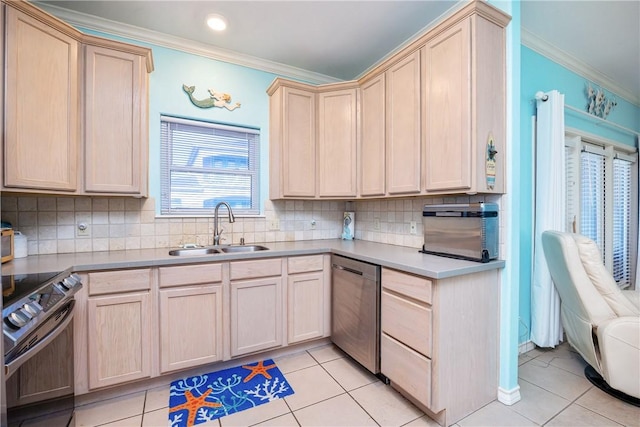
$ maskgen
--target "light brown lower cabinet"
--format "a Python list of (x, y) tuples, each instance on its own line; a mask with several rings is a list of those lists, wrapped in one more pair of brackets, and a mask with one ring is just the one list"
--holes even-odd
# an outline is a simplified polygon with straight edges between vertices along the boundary
[(180, 265), (149, 268), (99, 271), (80, 274), (84, 285), (76, 295), (76, 309), (74, 321), (75, 393), (79, 395), (103, 388), (145, 379), (296, 343), (330, 336), (330, 256), (325, 254), (283, 258), (269, 258), (240, 261)]
[(223, 305), (222, 264), (201, 264), (203, 265), (166, 267), (159, 268), (159, 310), (160, 372), (164, 373), (219, 361), (223, 359)]
[(86, 301), (86, 325), (88, 384), (89, 390), (140, 379), (151, 377), (152, 345), (152, 331), (153, 307), (151, 295), (151, 269), (134, 269), (89, 273), (88, 278), (88, 297)]
[(497, 398), (498, 382), (499, 285), (498, 270), (494, 270), (436, 280), (383, 268), (382, 274), (381, 321), (381, 372), (390, 379), (392, 385), (443, 425), (450, 425)]
[(94, 389), (149, 377), (151, 376), (151, 304), (149, 292), (114, 295), (92, 298), (88, 298), (88, 336), (89, 388)]
[(268, 349), (283, 345), (283, 297), (282, 260), (278, 258), (251, 261), (230, 262), (230, 353), (233, 357)]
[(329, 295), (330, 289), (329, 255), (313, 255), (311, 256), (292, 257), (288, 259), (287, 294), (287, 318), (288, 344), (295, 343), (330, 335), (330, 325), (328, 321), (330, 316), (330, 299)]

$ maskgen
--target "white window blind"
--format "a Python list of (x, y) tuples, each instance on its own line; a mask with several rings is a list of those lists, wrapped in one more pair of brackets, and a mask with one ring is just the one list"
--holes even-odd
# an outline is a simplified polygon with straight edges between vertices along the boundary
[(613, 246), (613, 275), (617, 283), (621, 286), (631, 285), (631, 222), (632, 162), (626, 159), (615, 157), (612, 162), (613, 168)]
[(169, 215), (210, 215), (218, 202), (227, 201), (236, 214), (259, 214), (259, 130), (177, 118), (161, 116), (161, 213)]
[(579, 174), (579, 166), (575, 160), (577, 159), (573, 154), (577, 148), (573, 146), (565, 146), (565, 161), (566, 183), (566, 195), (567, 199), (566, 214), (567, 216), (566, 231), (576, 233), (577, 231), (577, 216), (580, 211), (579, 204), (579, 195), (577, 194)]
[(587, 151), (581, 151), (581, 173), (580, 186), (581, 190), (580, 233), (581, 234), (595, 241), (601, 251), (604, 258), (606, 256), (604, 243), (605, 186), (605, 160), (604, 155)]
[(636, 203), (634, 195), (638, 190), (636, 179), (636, 155), (616, 146), (582, 141), (574, 136), (565, 139), (567, 196), (567, 230), (579, 233), (594, 240), (600, 249), (604, 263), (611, 272), (618, 285), (624, 288), (631, 285), (635, 251), (633, 245), (637, 244), (634, 238), (637, 234), (637, 225), (632, 206)]

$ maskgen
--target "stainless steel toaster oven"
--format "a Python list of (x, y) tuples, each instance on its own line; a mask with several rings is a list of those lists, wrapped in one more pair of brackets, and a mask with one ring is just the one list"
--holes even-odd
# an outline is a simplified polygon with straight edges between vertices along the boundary
[(498, 258), (499, 232), (498, 221), (498, 205), (494, 203), (472, 203), (470, 204), (447, 204), (425, 205), (423, 209), (423, 219), (424, 241), (422, 252), (444, 256), (482, 262), (487, 262)]

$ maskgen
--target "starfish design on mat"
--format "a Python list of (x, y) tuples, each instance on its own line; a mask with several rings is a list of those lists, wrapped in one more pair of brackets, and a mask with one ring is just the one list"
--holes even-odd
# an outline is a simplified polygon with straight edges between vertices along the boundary
[(194, 426), (195, 418), (197, 414), (197, 410), (202, 407), (208, 407), (213, 408), (222, 407), (223, 405), (217, 402), (213, 402), (205, 401), (205, 398), (214, 390), (209, 389), (198, 397), (195, 397), (190, 390), (185, 390), (184, 395), (187, 400), (185, 403), (170, 408), (171, 412), (175, 412), (183, 409), (187, 409), (188, 415), (187, 426)]
[(270, 374), (267, 371), (277, 366), (273, 364), (266, 366), (264, 366), (264, 361), (259, 361), (255, 366), (247, 365), (243, 365), (242, 368), (252, 370), (243, 381), (245, 383), (251, 380), (255, 376), (260, 374), (261, 375), (268, 379), (272, 378)]

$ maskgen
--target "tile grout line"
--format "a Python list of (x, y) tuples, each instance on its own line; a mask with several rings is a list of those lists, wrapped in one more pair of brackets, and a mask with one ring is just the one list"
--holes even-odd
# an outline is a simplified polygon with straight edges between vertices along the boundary
[[(323, 365), (324, 364), (320, 364), (321, 366), (330, 377), (335, 380), (337, 384), (345, 390), (345, 394), (346, 394), (372, 419), (377, 426), (380, 426), (380, 424), (350, 393), (350, 391), (345, 388), (338, 380), (334, 378), (331, 374)], [(365, 385), (364, 385), (353, 390), (355, 390), (360, 389), (374, 383), (370, 383)], [(324, 362), (327, 363), (333, 361), (332, 359), (331, 361)], [(333, 359), (336, 360), (338, 359)]]

